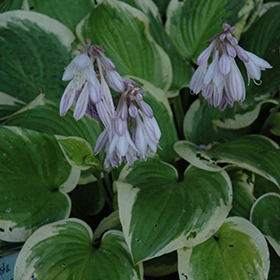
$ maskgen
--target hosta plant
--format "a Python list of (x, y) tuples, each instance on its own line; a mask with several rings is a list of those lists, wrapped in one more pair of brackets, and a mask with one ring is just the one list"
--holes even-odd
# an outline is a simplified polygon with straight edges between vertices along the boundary
[(280, 57), (279, 53), (280, 5), (276, 2), (257, 1), (147, 0), (50, 1), (28, 0), (5, 0), (0, 6), (0, 229), (0, 251), (2, 257), (7, 249), (20, 248), (14, 271), (14, 280), (38, 279), (43, 280), (118, 280), (164, 279), (225, 280), (279, 279), (280, 245), (280, 126), (279, 109)]

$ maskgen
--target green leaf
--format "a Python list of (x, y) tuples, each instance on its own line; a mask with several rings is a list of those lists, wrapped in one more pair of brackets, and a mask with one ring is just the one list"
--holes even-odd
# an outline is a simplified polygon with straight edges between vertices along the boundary
[(44, 224), (66, 218), (70, 215), (71, 202), (67, 194), (76, 186), (80, 175), (80, 171), (70, 166), (65, 159), (54, 136), (40, 133), (15, 127), (0, 127), (1, 148), (0, 157), (1, 164), (0, 169), (0, 240), (19, 242), (25, 241), (32, 232)]
[(174, 146), (175, 151), (184, 159), (194, 165), (200, 168), (211, 171), (218, 171), (222, 169), (216, 163), (231, 163), (242, 168), (244, 168), (254, 172), (262, 176), (276, 184), (280, 189), (280, 157), (279, 146), (274, 142), (268, 138), (260, 135), (249, 135), (218, 145), (212, 146), (210, 150), (204, 150), (200, 149), (192, 143), (187, 141), (179, 141)]
[(280, 190), (279, 187), (274, 184), (274, 183), (259, 175), (255, 174), (254, 185), (254, 196), (257, 198), (267, 193), (272, 192), (280, 194)]
[(271, 247), (269, 247), (270, 255), (270, 268), (269, 273), (268, 280), (278, 280), (280, 277), (280, 268), (279, 264), (280, 262), (280, 258)]
[(153, 0), (158, 7), (160, 14), (163, 15), (165, 14), (167, 8), (170, 1), (171, 0)]
[(97, 139), (101, 131), (98, 122), (86, 115), (80, 120), (76, 121), (73, 117), (73, 111), (70, 109), (66, 115), (60, 118), (59, 111), (59, 106), (58, 104), (44, 98), (42, 94), (36, 98), (36, 99), (21, 110), (11, 116), (6, 120), (5, 124), (12, 126), (20, 126), (20, 127), (34, 130), (50, 134), (54, 134), (66, 136), (75, 136), (80, 137), (84, 139), (89, 143), (91, 147), (94, 147)]
[(23, 3), (23, 0), (2, 0), (0, 6), (0, 13), (2, 13), (6, 11), (12, 10), (16, 10), (21, 8)]
[(156, 277), (158, 277), (168, 275), (177, 271), (177, 265), (178, 267), (177, 260), (177, 252), (175, 251), (168, 254), (165, 254), (161, 256), (144, 262), (144, 272), (145, 276)]
[(250, 219), (253, 224), (262, 232), (276, 252), (280, 257), (280, 195), (275, 193), (269, 193), (260, 197), (254, 204), (251, 210)]
[(269, 124), (271, 128), (270, 127), (270, 132), (277, 136), (280, 136), (280, 113), (278, 112), (279, 113), (275, 113), (272, 118), (270, 124)]
[(78, 2), (75, 0), (69, 0), (65, 1), (53, 0), (44, 1), (36, 0), (28, 0), (29, 4), (33, 11), (44, 14), (59, 21), (65, 25), (75, 34), (75, 29), (77, 24), (94, 8), (93, 2), (89, 0), (82, 0)]
[(79, 137), (74, 137), (56, 136), (56, 138), (69, 164), (76, 168), (81, 170), (85, 170), (89, 169), (93, 166), (92, 165), (86, 163), (87, 158), (94, 155), (93, 151), (91, 147), (87, 141)]
[[(63, 72), (69, 61), (69, 53), (74, 36), (68, 28), (60, 23), (44, 15), (32, 12), (22, 11), (17, 10), (0, 14), (0, 91), (1, 91), (25, 103), (29, 103), (38, 96), (41, 91), (46, 95), (46, 97), (57, 102), (60, 98), (65, 88), (65, 84), (61, 79)], [(16, 105), (14, 109), (9, 105), (8, 109), (15, 112), (19, 108)], [(0, 113), (0, 117), (6, 116)], [(1, 108), (5, 107), (2, 104)]]
[(115, 64), (118, 72), (122, 75), (127, 75), (136, 76), (146, 80), (152, 83), (166, 92), (170, 86), (172, 78), (172, 70), (171, 63), (166, 53), (156, 43), (149, 33), (149, 20), (142, 12), (120, 1), (112, 0), (104, 0), (101, 4), (96, 7), (82, 23), (78, 25), (77, 34), (79, 38), (83, 43), (85, 37), (89, 36), (94, 44), (104, 44), (105, 53)]
[(214, 126), (227, 129), (239, 129), (247, 127), (251, 125), (256, 120), (260, 113), (261, 107), (263, 104), (270, 103), (276, 105), (279, 103), (275, 100), (264, 100), (264, 101), (257, 103), (257, 104), (245, 109), (242, 113), (238, 113), (226, 119), (222, 120), (214, 120), (212, 121)]
[(128, 77), (135, 81), (142, 86), (144, 94), (143, 95), (143, 99), (153, 110), (154, 116), (157, 121), (161, 131), (162, 135), (159, 144), (161, 148), (157, 150), (157, 153), (163, 161), (173, 164), (177, 158), (177, 155), (174, 150), (170, 148), (178, 141), (178, 137), (172, 111), (170, 105), (166, 96), (162, 90), (156, 87), (152, 84), (144, 80), (140, 79), (136, 77)]
[(79, 184), (69, 193), (73, 207), (72, 205), (72, 212), (75, 214), (73, 209), (74, 207), (86, 215), (89, 216), (95, 215), (99, 213), (103, 209), (105, 202), (104, 198), (101, 192), (97, 183), (98, 182), (91, 182), (83, 185)]
[(253, 98), (261, 95), (268, 94), (275, 89), (280, 82), (279, 71), (280, 73), (280, 59), (278, 46), (280, 45), (280, 36), (279, 32), (280, 26), (280, 20), (279, 16), (280, 10), (280, 6), (276, 6), (267, 11), (264, 15), (259, 18), (244, 35), (241, 40), (239, 44), (245, 49), (253, 53), (269, 62), (273, 67), (272, 69), (269, 69), (262, 73), (261, 81), (261, 85), (256, 85), (252, 82), (246, 90), (247, 95)]
[(166, 32), (164, 26), (157, 8), (154, 3), (150, 0), (141, 1), (139, 0), (125, 0), (125, 2), (132, 6), (141, 10), (146, 14), (149, 19), (149, 30), (156, 43), (160, 45), (168, 55), (171, 61), (173, 75), (172, 79), (172, 83), (167, 93), (167, 97), (173, 97), (179, 94), (179, 90), (184, 87), (188, 86), (194, 72), (194, 68), (190, 64), (180, 53)]
[(238, 216), (243, 217), (247, 219), (249, 219), (250, 215), (250, 211), (253, 204), (255, 200), (255, 198), (253, 194), (253, 187), (254, 185), (252, 181), (253, 179), (253, 174), (248, 174), (242, 170), (238, 168), (234, 168), (234, 169), (227, 170), (232, 182), (233, 192), (233, 201), (232, 205), (233, 207), (230, 212), (230, 216)]
[(116, 229), (117, 230), (121, 230), (121, 226), (119, 218), (119, 211), (117, 210), (113, 212), (108, 216), (102, 219), (95, 231), (93, 237), (94, 240), (98, 239), (108, 230)]
[(188, 0), (182, 1), (176, 0), (172, 0), (169, 5), (167, 11), (167, 17), (166, 28), (168, 33), (181, 53), (189, 59), (195, 61), (198, 56), (207, 46), (206, 42), (214, 36), (222, 31), (222, 24), (226, 21), (233, 26), (235, 25), (237, 30), (235, 34), (239, 37), (246, 23), (250, 24), (254, 18), (258, 9), (262, 2), (262, 0), (254, 1), (239, 0), (234, 2), (223, 0), (208, 1), (198, 0)]
[(133, 265), (129, 252), (122, 233), (120, 231), (112, 230), (104, 234), (99, 248), (94, 247), (92, 243), (92, 232), (89, 226), (80, 220), (72, 218), (43, 226), (32, 235), (25, 244), (18, 257), (15, 267), (14, 280), (24, 280), (36, 278), (43, 280), (47, 280), (51, 279), (56, 280), (64, 279), (71, 280), (81, 279), (104, 280), (120, 279), (125, 280), (137, 280), (143, 279), (143, 269), (142, 264), (137, 265)]
[(122, 171), (119, 178), (115, 183), (118, 191), (118, 201), (120, 217), (126, 241), (132, 254), (135, 263), (153, 258), (173, 251), (184, 246), (193, 246), (204, 241), (212, 235), (221, 225), (228, 214), (231, 207), (232, 192), (230, 179), (224, 171), (220, 172), (209, 172), (190, 167), (185, 173), (183, 181), (179, 182), (177, 172), (174, 167), (163, 162), (159, 161), (158, 157), (148, 157), (146, 162), (135, 162), (133, 167), (125, 166)]
[(180, 280), (191, 279), (208, 280), (212, 279), (219, 280), (233, 280), (240, 279), (244, 280), (261, 279), (267, 279), (269, 268), (269, 253), (267, 244), (263, 236), (256, 227), (247, 220), (239, 217), (232, 217), (227, 219), (220, 229), (209, 239), (203, 243), (191, 248), (184, 248), (178, 251), (178, 261)]
[(217, 108), (209, 108), (206, 100), (201, 101), (198, 99), (192, 103), (185, 116), (183, 125), (183, 129), (184, 135), (186, 140), (190, 141), (199, 145), (202, 144), (207, 145), (213, 142), (225, 142), (225, 141), (237, 138), (248, 133), (248, 128), (234, 129), (230, 129), (230, 127), (227, 127), (228, 122), (235, 116), (235, 110), (237, 109), (237, 105), (233, 108), (228, 107), (222, 112)]

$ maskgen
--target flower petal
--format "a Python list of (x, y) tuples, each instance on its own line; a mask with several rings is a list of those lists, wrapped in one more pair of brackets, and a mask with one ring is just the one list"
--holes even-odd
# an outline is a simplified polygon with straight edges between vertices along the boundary
[(70, 108), (72, 105), (74, 101), (76, 92), (75, 87), (73, 80), (67, 85), (67, 86), (64, 92), (60, 102), (60, 116), (64, 116)]
[(86, 82), (82, 91), (77, 101), (74, 112), (73, 117), (77, 120), (81, 119), (85, 114), (87, 107), (89, 99), (88, 84), (87, 82)]

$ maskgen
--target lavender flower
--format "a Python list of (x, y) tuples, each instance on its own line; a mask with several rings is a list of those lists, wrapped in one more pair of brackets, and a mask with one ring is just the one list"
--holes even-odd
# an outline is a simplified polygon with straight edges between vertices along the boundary
[[(272, 68), (270, 64), (252, 53), (246, 51), (239, 46), (237, 40), (233, 34), (235, 28), (227, 24), (223, 24), (223, 31), (219, 34), (210, 39), (210, 45), (201, 53), (197, 59), (197, 64), (199, 65), (191, 80), (189, 87), (193, 93), (197, 94), (202, 90), (202, 95), (208, 102), (209, 106), (219, 107), (221, 111), (226, 108), (227, 104), (232, 107), (235, 101), (245, 101), (245, 84), (239, 69), (236, 64), (235, 59), (236, 55), (243, 61), (247, 71), (248, 85), (249, 85), (251, 77), (255, 82), (261, 78), (261, 70)], [(208, 61), (212, 52), (213, 52), (212, 61), (208, 67)]]
[(74, 102), (76, 100), (76, 104), (73, 117), (77, 120), (81, 119), (86, 112), (95, 119), (101, 120), (106, 128), (110, 130), (111, 118), (115, 118), (115, 111), (111, 93), (109, 87), (110, 86), (115, 90), (124, 91), (124, 85), (120, 75), (116, 72), (116, 68), (110, 59), (105, 56), (103, 46), (92, 45), (90, 39), (88, 38), (89, 43), (87, 44), (86, 49), (73, 59), (67, 68), (66, 68), (62, 79), (65, 81), (71, 80), (65, 90), (60, 103), (60, 116), (65, 115)]
[[(74, 113), (74, 118), (77, 120), (81, 119), (86, 113), (97, 121), (101, 120), (105, 127), (105, 129), (100, 135), (97, 140), (95, 148), (95, 154), (99, 153), (104, 146), (106, 150), (106, 156), (104, 164), (104, 169), (109, 170), (110, 166), (115, 167), (119, 166), (123, 162), (133, 165), (135, 159), (141, 160), (146, 158), (151, 151), (156, 153), (161, 135), (157, 122), (153, 116), (153, 112), (151, 108), (147, 103), (143, 101), (143, 95), (142, 88), (135, 82), (127, 78), (123, 78), (116, 72), (116, 68), (112, 61), (104, 55), (104, 51), (103, 46), (92, 45), (90, 38), (85, 50), (76, 57), (73, 60), (65, 70), (63, 77), (64, 82), (71, 80), (65, 90), (60, 103), (60, 115), (65, 115), (74, 102), (76, 101)], [(111, 87), (118, 95), (113, 98), (109, 87)]]
[(143, 95), (142, 88), (133, 81), (123, 77), (124, 87), (124, 92), (119, 97), (116, 110), (116, 118), (111, 121), (111, 130), (105, 129), (98, 138), (95, 149), (95, 154), (98, 154), (105, 145), (106, 157), (104, 164), (104, 169), (109, 170), (110, 166), (115, 167), (119, 166), (122, 162), (126, 162), (131, 166), (136, 158), (140, 160), (145, 159), (151, 151), (156, 153), (161, 135), (157, 122), (153, 116), (153, 112), (150, 106), (143, 101)]

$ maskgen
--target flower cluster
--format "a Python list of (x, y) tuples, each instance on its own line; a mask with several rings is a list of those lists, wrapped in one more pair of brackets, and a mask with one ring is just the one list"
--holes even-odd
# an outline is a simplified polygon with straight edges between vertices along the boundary
[[(250, 82), (250, 77), (254, 80), (260, 80), (261, 76), (261, 71), (272, 67), (269, 63), (250, 52), (246, 51), (238, 45), (238, 42), (233, 33), (236, 29), (228, 24), (223, 24), (223, 31), (209, 40), (210, 45), (200, 54), (197, 60), (198, 67), (190, 82), (189, 87), (193, 93), (197, 94), (202, 90), (202, 95), (208, 102), (209, 106), (219, 107), (222, 111), (226, 108), (227, 104), (232, 107), (235, 100), (236, 101), (245, 101), (245, 84), (239, 69), (235, 61), (237, 55), (243, 62), (247, 70), (248, 86)], [(212, 61), (208, 67), (208, 61), (212, 52), (213, 52)]]
[[(143, 92), (141, 87), (133, 81), (129, 79), (121, 77), (116, 70), (115, 66), (111, 60), (105, 56), (103, 46), (96, 46), (89, 42), (84, 51), (74, 58), (65, 70), (62, 80), (66, 81), (71, 80), (65, 90), (60, 103), (60, 116), (65, 115), (75, 101), (76, 103), (73, 116), (77, 120), (81, 119), (86, 113), (91, 117), (98, 121), (102, 121), (105, 127), (105, 129), (98, 138), (95, 148), (95, 154), (98, 154), (105, 145), (106, 155), (104, 165), (104, 169), (109, 170), (111, 166), (116, 167), (125, 161), (131, 166), (136, 158), (140, 160), (145, 159), (150, 152), (156, 152), (161, 134), (158, 124), (153, 115), (153, 111), (149, 105), (143, 101)], [(113, 97), (109, 87), (113, 89), (117, 94)]]

